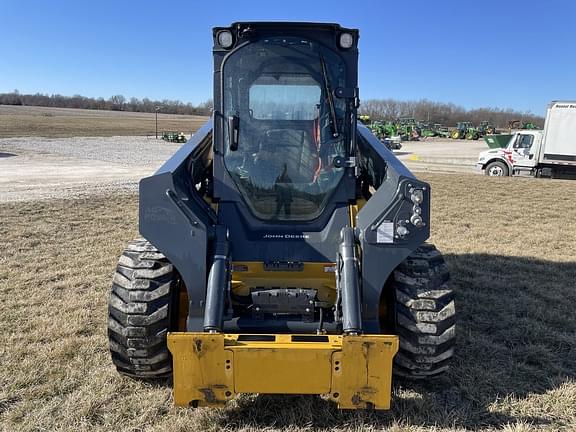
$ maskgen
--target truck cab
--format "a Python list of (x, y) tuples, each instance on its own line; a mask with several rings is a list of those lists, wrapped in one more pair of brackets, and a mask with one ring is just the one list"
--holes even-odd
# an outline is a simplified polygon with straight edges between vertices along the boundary
[(484, 138), (488, 144), (500, 141), (504, 144), (503, 148), (499, 148), (481, 152), (477, 164), (477, 169), (484, 171), (486, 175), (492, 176), (525, 175), (537, 177), (545, 177), (571, 179), (576, 179), (576, 101), (554, 101), (549, 104), (543, 130), (535, 130), (533, 124), (524, 124), (522, 129), (510, 133), (508, 143), (502, 134), (497, 141), (495, 136)]
[(521, 130), (513, 133), (507, 145), (503, 148), (488, 150), (480, 153), (476, 168), (489, 176), (506, 176), (526, 174), (531, 175), (535, 175), (538, 168), (543, 139), (543, 131), (539, 130)]

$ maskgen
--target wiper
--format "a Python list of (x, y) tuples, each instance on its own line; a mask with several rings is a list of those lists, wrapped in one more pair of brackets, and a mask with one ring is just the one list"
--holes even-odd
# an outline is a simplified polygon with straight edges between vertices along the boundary
[(325, 61), (323, 56), (320, 53), (319, 56), (321, 65), (324, 89), (327, 95), (330, 114), (330, 120), (333, 136), (335, 138), (339, 136), (339, 134), (336, 115), (334, 101), (332, 92), (331, 87), (327, 73)]

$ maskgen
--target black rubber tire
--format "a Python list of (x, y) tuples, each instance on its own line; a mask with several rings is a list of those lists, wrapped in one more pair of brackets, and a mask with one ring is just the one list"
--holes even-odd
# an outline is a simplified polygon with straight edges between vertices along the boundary
[(120, 373), (139, 378), (158, 378), (170, 376), (172, 371), (172, 359), (167, 347), (166, 335), (170, 327), (170, 308), (173, 303), (176, 281), (176, 275), (173, 267), (162, 253), (146, 240), (140, 239), (129, 243), (119, 259), (109, 299), (108, 334), (112, 361)]
[(417, 249), (402, 263), (398, 266), (393, 275), (393, 285), (395, 289), (396, 328), (400, 341), (400, 347), (394, 361), (394, 373), (398, 376), (414, 379), (422, 379), (437, 376), (447, 370), (454, 353), (455, 337), (455, 307), (453, 291), (448, 287), (449, 273), (447, 266), (440, 252), (432, 244), (424, 244)]
[[(509, 170), (508, 166), (504, 163), (499, 161), (495, 161), (488, 164), (485, 169), (485, 174), (488, 176), (500, 176), (504, 177), (509, 175)], [(492, 168), (498, 168), (500, 169), (502, 174), (500, 175), (491, 174), (492, 170)]]

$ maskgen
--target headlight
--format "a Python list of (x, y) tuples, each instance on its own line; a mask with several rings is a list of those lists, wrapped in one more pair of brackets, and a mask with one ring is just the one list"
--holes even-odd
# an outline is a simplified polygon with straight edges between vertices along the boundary
[(410, 195), (411, 201), (415, 204), (421, 204), (423, 201), (424, 196), (423, 194), (423, 190), (421, 189), (413, 189), (411, 192), (411, 197)]
[(348, 33), (342, 33), (341, 35), (340, 33), (339, 43), (340, 47), (344, 49), (348, 49), (352, 47), (354, 43), (354, 38), (352, 34)]
[(218, 43), (221, 47), (226, 48), (226, 49), (231, 47), (233, 43), (233, 37), (232, 33), (228, 30), (223, 30), (218, 33), (217, 37)]

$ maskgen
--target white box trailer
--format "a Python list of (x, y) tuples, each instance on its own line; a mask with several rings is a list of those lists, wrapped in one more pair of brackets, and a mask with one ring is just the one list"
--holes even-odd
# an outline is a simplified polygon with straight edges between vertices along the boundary
[(544, 130), (543, 142), (538, 160), (541, 163), (557, 164), (564, 163), (571, 163), (576, 164), (576, 101), (570, 102), (553, 102), (548, 106)]
[(543, 130), (520, 130), (514, 132), (505, 148), (488, 150), (480, 153), (477, 168), (492, 176), (525, 175), (538, 177), (567, 178), (576, 178), (576, 101), (554, 101), (548, 106), (545, 123)]

